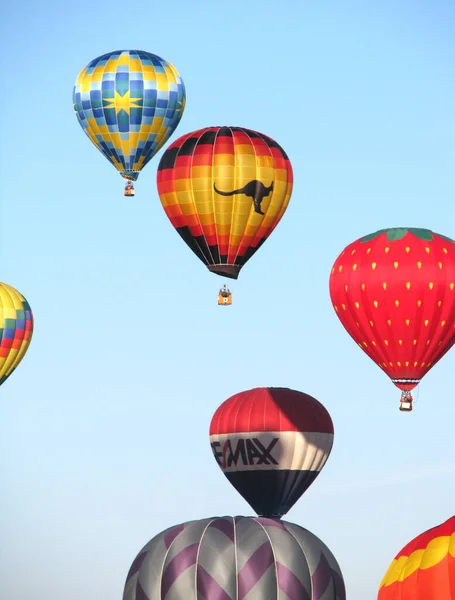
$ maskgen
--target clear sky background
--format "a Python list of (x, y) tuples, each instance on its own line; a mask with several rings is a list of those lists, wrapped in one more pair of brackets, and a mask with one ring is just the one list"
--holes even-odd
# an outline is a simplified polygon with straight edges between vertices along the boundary
[[(142, 546), (161, 530), (183, 521), (216, 515), (253, 513), (215, 465), (208, 439), (209, 422), (216, 407), (233, 393), (259, 386), (286, 386), (312, 394), (328, 408), (335, 424), (335, 444), (322, 474), (285, 518), (311, 530), (331, 548), (343, 570), (349, 600), (372, 600), (392, 557), (415, 535), (455, 514), (454, 349), (423, 379), (413, 414), (398, 412), (399, 392), (344, 331), (329, 301), (328, 278), (333, 262), (344, 247), (362, 235), (393, 226), (425, 227), (454, 238), (455, 199), (455, 5), (448, 1), (263, 0), (68, 3), (28, 1), (9, 3), (1, 22), (2, 69), (1, 86), (2, 258), (0, 279), (22, 291), (35, 314), (35, 335), (25, 360), (0, 391), (0, 596), (6, 600), (120, 600), (129, 566)], [(123, 180), (85, 136), (72, 110), (72, 87), (80, 70), (93, 58), (116, 49), (144, 49), (173, 62), (185, 81), (188, 105), (173, 138), (206, 125), (236, 125), (256, 129), (276, 139), (288, 153), (294, 167), (295, 185), (288, 211), (271, 237), (230, 285), (235, 302), (230, 309), (217, 308), (216, 295), (224, 280), (210, 273), (175, 233), (159, 202), (155, 181), (160, 152), (140, 175), (134, 199), (123, 198)]]

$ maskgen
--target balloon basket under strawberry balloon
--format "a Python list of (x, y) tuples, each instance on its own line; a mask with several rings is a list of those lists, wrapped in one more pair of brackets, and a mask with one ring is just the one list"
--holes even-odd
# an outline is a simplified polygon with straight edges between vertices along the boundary
[(281, 519), (315, 480), (328, 459), (333, 445), (334, 429), (330, 415), (323, 405), (310, 395), (286, 388), (256, 388), (235, 395), (223, 402), (214, 414), (210, 426), (210, 443), (215, 460), (229, 481), (257, 513), (257, 517), (213, 517), (179, 524), (157, 534), (136, 556), (126, 579), (123, 600), (158, 600), (166, 597), (175, 600), (238, 600), (246, 598), (265, 598), (276, 600), (286, 597), (295, 600), (346, 600), (346, 595), (343, 577), (337, 561), (325, 544), (307, 529)]
[(338, 317), (347, 332), (360, 347), (386, 374), (401, 391), (400, 410), (409, 413), (413, 408), (413, 391), (422, 379), (450, 349), (455, 344), (455, 241), (448, 237), (422, 228), (402, 228), (383, 229), (360, 238), (346, 247), (336, 260), (331, 271), (329, 287), (332, 303)]

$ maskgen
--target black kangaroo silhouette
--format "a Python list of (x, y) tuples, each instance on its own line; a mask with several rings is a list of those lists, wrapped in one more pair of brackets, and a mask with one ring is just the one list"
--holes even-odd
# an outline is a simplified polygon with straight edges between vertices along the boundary
[(236, 194), (243, 194), (253, 199), (254, 211), (259, 214), (263, 215), (265, 214), (261, 209), (261, 205), (263, 198), (268, 196), (273, 190), (274, 183), (273, 180), (271, 184), (268, 188), (261, 182), (257, 180), (252, 180), (243, 187), (239, 189), (227, 192), (221, 191), (216, 188), (216, 184), (214, 182), (214, 188), (215, 192), (223, 196), (230, 196)]

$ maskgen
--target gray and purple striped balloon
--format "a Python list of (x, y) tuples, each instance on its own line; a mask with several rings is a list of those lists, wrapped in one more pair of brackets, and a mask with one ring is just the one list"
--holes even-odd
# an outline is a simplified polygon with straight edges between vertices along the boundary
[(122, 600), (346, 600), (344, 581), (338, 563), (328, 548), (314, 535), (300, 526), (280, 520), (261, 517), (229, 517), (225, 516), (192, 521), (169, 528), (156, 536), (139, 552), (128, 573)]

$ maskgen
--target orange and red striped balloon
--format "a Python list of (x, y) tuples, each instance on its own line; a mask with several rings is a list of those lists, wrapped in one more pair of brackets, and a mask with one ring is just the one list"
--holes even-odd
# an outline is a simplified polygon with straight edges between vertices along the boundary
[(290, 161), (284, 150), (271, 138), (255, 131), (238, 127), (209, 127), (180, 136), (164, 153), (158, 166), (157, 183), (159, 195), (166, 214), (182, 238), (209, 270), (219, 275), (236, 279), (242, 267), (268, 238), (281, 219), (289, 203), (293, 182), (293, 173)]
[(433, 528), (416, 537), (400, 551), (392, 562), (381, 583), (378, 595), (378, 600), (455, 600), (455, 515), (440, 525)]

